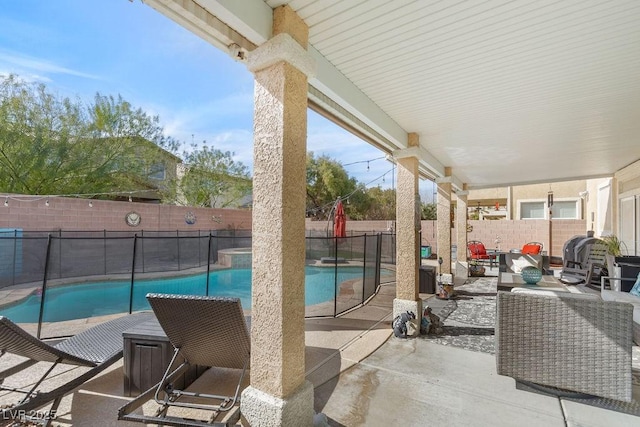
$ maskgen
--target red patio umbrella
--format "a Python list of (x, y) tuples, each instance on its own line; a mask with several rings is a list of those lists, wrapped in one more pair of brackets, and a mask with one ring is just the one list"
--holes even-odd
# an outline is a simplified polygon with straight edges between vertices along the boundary
[(334, 222), (334, 237), (342, 237), (340, 238), (346, 237), (346, 218), (344, 213), (344, 209), (341, 200), (338, 200), (335, 211)]

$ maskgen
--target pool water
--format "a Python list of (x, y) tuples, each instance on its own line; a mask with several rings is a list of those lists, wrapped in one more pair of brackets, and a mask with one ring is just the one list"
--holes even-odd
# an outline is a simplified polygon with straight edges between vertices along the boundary
[[(60, 286), (46, 289), (43, 322), (53, 322), (128, 312), (129, 308), (130, 281), (112, 281)], [(134, 282), (133, 299), (133, 311), (151, 309), (145, 297), (149, 292), (175, 294), (206, 295), (206, 274), (197, 275), (151, 280), (138, 280)], [(251, 309), (251, 269), (230, 269), (210, 272), (209, 295), (240, 298), (244, 309)], [(305, 305), (312, 305), (332, 300), (335, 294), (334, 268), (329, 268), (306, 266), (305, 271)], [(18, 304), (0, 309), (0, 314), (9, 318), (16, 323), (37, 323), (41, 300), (41, 295), (32, 295)], [(362, 278), (362, 267), (337, 267), (337, 286), (348, 280)], [(374, 269), (366, 269), (367, 277), (374, 277)], [(381, 275), (392, 275), (391, 271), (381, 269)]]

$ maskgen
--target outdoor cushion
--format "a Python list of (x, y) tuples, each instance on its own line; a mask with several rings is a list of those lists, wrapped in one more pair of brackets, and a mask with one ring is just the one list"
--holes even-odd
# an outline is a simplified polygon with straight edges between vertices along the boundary
[(569, 299), (584, 299), (601, 300), (597, 294), (583, 293), (578, 293), (564, 292), (560, 290), (556, 291), (549, 289), (534, 289), (522, 287), (515, 287), (510, 291), (516, 293), (521, 293), (537, 295), (542, 295), (552, 297), (562, 298)]
[(539, 245), (535, 244), (525, 244), (522, 249), (520, 253), (527, 254), (539, 254), (540, 252), (541, 247)]
[(468, 246), (470, 253), (472, 259), (489, 259), (489, 255), (487, 253), (486, 248), (484, 244), (477, 242), (479, 243), (469, 243)]
[(631, 294), (627, 292), (614, 291), (610, 290), (602, 290), (600, 294), (601, 298), (606, 301), (613, 301), (631, 303), (634, 307), (634, 311), (633, 318), (634, 322), (640, 325), (640, 298)]
[(537, 267), (535, 268), (540, 268), (541, 260), (535, 259), (530, 256), (522, 255), (524, 256), (513, 257), (507, 260), (507, 264), (511, 271), (517, 274), (521, 273), (523, 268), (530, 266)]
[(633, 287), (632, 288), (629, 293), (632, 295), (639, 297), (640, 297), (640, 273), (638, 273), (637, 279)]

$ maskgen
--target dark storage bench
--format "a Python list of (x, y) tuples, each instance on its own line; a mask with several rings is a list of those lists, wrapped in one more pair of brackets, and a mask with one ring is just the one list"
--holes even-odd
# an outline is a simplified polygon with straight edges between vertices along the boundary
[(436, 294), (436, 267), (432, 266), (419, 266), (419, 292), (423, 293)]
[[(123, 332), (124, 346), (124, 396), (136, 396), (152, 387), (161, 381), (163, 375), (172, 357), (174, 349), (157, 320), (153, 318)], [(193, 382), (207, 367), (191, 366), (183, 376), (176, 381), (176, 387), (183, 389)], [(174, 367), (183, 362), (183, 358), (179, 357)]]

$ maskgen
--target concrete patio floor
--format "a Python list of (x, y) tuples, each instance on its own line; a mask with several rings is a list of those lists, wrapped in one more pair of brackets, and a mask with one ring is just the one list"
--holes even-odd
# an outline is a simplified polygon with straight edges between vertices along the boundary
[[(401, 339), (393, 337), (390, 329), (392, 304), (395, 294), (395, 284), (387, 284), (367, 305), (336, 319), (310, 319), (306, 321), (306, 358), (307, 378), (315, 385), (315, 410), (326, 415), (331, 426), (433, 425), (438, 426), (635, 426), (640, 425), (640, 417), (518, 389), (513, 379), (496, 375), (494, 355), (438, 344), (422, 339)], [(117, 421), (117, 409), (132, 398), (123, 397), (122, 363), (120, 362), (63, 399), (54, 425), (97, 426), (134, 426), (140, 424)], [(192, 387), (197, 389), (219, 378), (207, 371)], [(640, 350), (634, 347), (634, 366), (640, 369)], [(53, 380), (60, 381), (74, 372), (65, 371)], [(634, 397), (640, 402), (640, 388), (635, 386)], [(5, 403), (7, 396), (0, 396), (0, 402)], [(420, 295), (427, 300), (432, 295)], [(145, 413), (152, 411), (145, 405)]]

